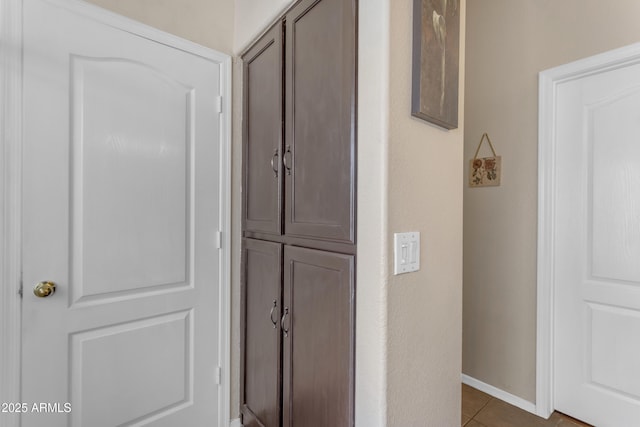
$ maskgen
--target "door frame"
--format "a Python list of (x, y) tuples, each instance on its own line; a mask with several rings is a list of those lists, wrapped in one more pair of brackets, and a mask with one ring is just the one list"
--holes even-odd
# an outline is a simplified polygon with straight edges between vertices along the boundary
[(554, 283), (555, 261), (554, 243), (555, 239), (556, 191), (556, 162), (555, 153), (558, 142), (556, 138), (556, 110), (558, 89), (559, 85), (593, 75), (640, 63), (640, 42), (543, 71), (539, 75), (539, 118), (538, 141), (538, 234), (537, 257), (537, 335), (536, 376), (536, 415), (548, 418), (554, 410), (554, 338), (555, 322), (554, 313), (556, 284)]
[[(22, 58), (21, 54), (22, 40), (22, 0), (6, 0), (0, 2), (0, 146), (2, 162), (0, 173), (0, 344), (0, 393), (0, 402), (20, 402), (21, 299), (19, 295), (21, 268), (21, 244), (20, 237), (21, 205), (20, 201), (21, 179), (22, 103)], [(7, 423), (7, 427), (17, 427), (20, 421), (18, 414), (1, 414)]]
[[(22, 244), (21, 240), (22, 142), (22, 18), (22, 0), (1, 0), (0, 7), (0, 150), (2, 160), (0, 175), (0, 359), (0, 402), (20, 402), (21, 396), (20, 374), (21, 370), (21, 258)], [(231, 90), (232, 60), (230, 56), (202, 46), (90, 4), (77, 0), (45, 0), (57, 6), (135, 35), (193, 54), (220, 65), (220, 87), (222, 96), (220, 138), (220, 220), (218, 227), (221, 232), (219, 247), (220, 274), (219, 357), (221, 367), (219, 400), (218, 405), (219, 427), (228, 426), (230, 422), (230, 318), (231, 220)], [(20, 422), (19, 414), (2, 414), (5, 427), (18, 427)]]

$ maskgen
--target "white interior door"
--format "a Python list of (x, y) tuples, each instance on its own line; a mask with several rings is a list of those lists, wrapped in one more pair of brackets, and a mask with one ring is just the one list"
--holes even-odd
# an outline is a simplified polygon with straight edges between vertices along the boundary
[(556, 204), (554, 251), (555, 313), (554, 365), (556, 409), (598, 426), (627, 427), (639, 426), (640, 420), (640, 66), (637, 62), (620, 66), (609, 66), (557, 85), (555, 126), (556, 154), (556, 192), (553, 196)]
[[(95, 8), (68, 1), (24, 0), (23, 323), (22, 401), (30, 406), (22, 418), (22, 427), (218, 426), (220, 390), (216, 380), (220, 362), (220, 254), (215, 240), (221, 224), (220, 152), (221, 141), (219, 105), (221, 86), (221, 63), (121, 29), (113, 19), (103, 22)], [(38, 298), (32, 290), (38, 282), (55, 282), (55, 294)]]

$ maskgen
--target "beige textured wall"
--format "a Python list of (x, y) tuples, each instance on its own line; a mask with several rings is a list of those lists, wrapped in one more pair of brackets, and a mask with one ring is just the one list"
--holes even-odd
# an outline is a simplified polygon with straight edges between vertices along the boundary
[(234, 35), (234, 0), (228, 0), (107, 0), (86, 0), (89, 2), (152, 26), (227, 54), (232, 54)]
[(393, 232), (421, 231), (421, 268), (418, 272), (390, 277), (388, 293), (388, 427), (451, 426), (460, 425), (460, 388), (462, 313), (462, 179), (464, 88), (464, 44), (465, 0), (461, 1), (460, 87), (459, 92), (460, 128), (448, 131), (411, 117), (412, 12), (413, 0), (393, 0), (391, 10), (389, 155), (389, 243), (387, 249), (392, 258)]
[[(538, 72), (591, 55), (640, 41), (640, 3), (636, 0), (467, 0), (467, 15), (465, 121), (464, 260), (463, 373), (527, 400), (535, 402), (537, 181)], [(472, 157), (483, 132), (488, 132), (498, 152), (502, 157), (503, 172), (501, 187), (469, 189), (466, 185), (468, 161)]]
[(252, 43), (282, 11), (292, 4), (294, 0), (236, 0), (235, 19), (235, 38), (234, 45), (236, 53), (240, 53)]

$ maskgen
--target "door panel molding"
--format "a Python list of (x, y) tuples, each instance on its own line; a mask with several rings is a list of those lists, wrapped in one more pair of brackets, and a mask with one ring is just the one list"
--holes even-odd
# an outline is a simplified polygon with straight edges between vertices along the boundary
[[(21, 179), (22, 103), (22, 64), (21, 57), (22, 35), (22, 0), (5, 0), (0, 3), (0, 127), (0, 145), (3, 161), (0, 177), (0, 270), (0, 361), (0, 402), (20, 402), (21, 302), (19, 295), (21, 263), (20, 257), (21, 251), (20, 229), (21, 231)], [(7, 427), (17, 427), (20, 421), (19, 414), (2, 414), (3, 425)]]
[(555, 300), (555, 285), (554, 281), (555, 263), (555, 252), (554, 243), (556, 235), (554, 222), (556, 215), (556, 157), (557, 137), (555, 133), (556, 125), (556, 110), (558, 89), (562, 84), (593, 75), (633, 65), (640, 64), (640, 43), (638, 43), (557, 67), (543, 71), (539, 75), (539, 96), (538, 189), (537, 309), (536, 402), (536, 414), (546, 418), (554, 411), (554, 382), (553, 365), (555, 320), (553, 316)]
[[(19, 295), (21, 278), (21, 221), (22, 165), (21, 161), (22, 145), (22, 39), (23, 0), (3, 0), (0, 4), (0, 128), (0, 145), (3, 161), (0, 179), (0, 278), (0, 358), (3, 362), (0, 366), (0, 402), (20, 402), (21, 342), (21, 299)], [(222, 98), (220, 129), (220, 162), (218, 166), (220, 175), (220, 211), (218, 228), (221, 232), (219, 256), (220, 265), (219, 314), (219, 358), (222, 371), (218, 407), (218, 425), (225, 426), (230, 422), (230, 311), (231, 199), (231, 56), (213, 50), (87, 3), (75, 0), (43, 0), (50, 4), (124, 31), (200, 57), (220, 65), (220, 86)], [(19, 414), (2, 414), (3, 427), (18, 427), (20, 422)], [(26, 292), (30, 291), (30, 284), (26, 284)]]

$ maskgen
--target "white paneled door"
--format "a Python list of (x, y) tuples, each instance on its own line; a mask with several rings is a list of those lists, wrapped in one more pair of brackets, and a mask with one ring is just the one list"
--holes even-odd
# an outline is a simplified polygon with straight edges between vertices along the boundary
[(94, 9), (68, 2), (43, 0), (24, 0), (23, 284), (23, 320), (22, 401), (29, 406), (22, 416), (22, 427), (218, 426), (220, 346), (220, 258), (217, 240), (221, 222), (221, 120), (220, 115), (221, 63), (140, 35), (100, 20)]
[(555, 194), (551, 195), (556, 205), (554, 227), (555, 338), (554, 343), (555, 408), (599, 427), (631, 427), (640, 424), (640, 65), (637, 61), (607, 66), (557, 84), (555, 128)]

